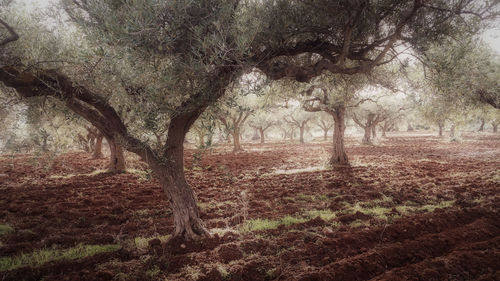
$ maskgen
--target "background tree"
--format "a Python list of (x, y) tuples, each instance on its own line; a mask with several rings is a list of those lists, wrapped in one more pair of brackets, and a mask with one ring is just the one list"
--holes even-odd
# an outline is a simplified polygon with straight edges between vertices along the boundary
[(249, 122), (249, 126), (253, 128), (258, 131), (261, 144), (265, 143), (265, 134), (269, 129), (278, 124), (277, 116), (276, 111), (271, 108), (262, 107), (255, 111)]
[(306, 132), (309, 128), (309, 123), (315, 119), (314, 115), (299, 108), (297, 108), (284, 118), (285, 123), (286, 122), (291, 126), (296, 128), (299, 132), (299, 141), (302, 145), (303, 144), (305, 143), (304, 136)]
[(325, 113), (319, 113), (316, 121), (316, 125), (323, 131), (323, 140), (326, 141), (328, 137), (328, 133), (334, 126), (334, 122), (331, 116)]

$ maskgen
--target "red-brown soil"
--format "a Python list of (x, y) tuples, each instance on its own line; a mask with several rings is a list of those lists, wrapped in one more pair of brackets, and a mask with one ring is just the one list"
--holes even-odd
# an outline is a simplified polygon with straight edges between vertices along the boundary
[[(467, 136), (462, 142), (455, 143), (429, 136), (399, 135), (387, 139), (376, 146), (361, 146), (351, 139), (347, 142), (347, 151), (353, 166), (321, 169), (330, 152), (330, 143), (244, 145), (246, 152), (231, 154), (229, 145), (198, 152), (194, 149), (186, 149), (186, 173), (197, 194), (202, 217), (214, 236), (191, 244), (176, 240), (164, 243), (157, 239), (150, 241), (144, 250), (129, 245), (134, 238), (164, 235), (173, 232), (172, 217), (166, 198), (157, 182), (137, 173), (114, 175), (89, 173), (107, 166), (107, 159), (93, 160), (84, 153), (68, 153), (57, 157), (26, 155), (0, 156), (0, 173), (9, 175), (0, 179), (0, 224), (9, 224), (16, 231), (0, 236), (0, 258), (47, 248), (65, 249), (80, 244), (98, 244), (121, 243), (124, 249), (78, 260), (53, 262), (34, 268), (26, 267), (0, 273), (1, 280), (305, 280), (500, 280), (500, 222), (499, 218), (500, 156), (500, 135)], [(302, 222), (266, 230), (244, 231), (243, 226), (253, 219), (278, 219), (288, 216), (306, 218)], [(328, 219), (305, 215), (316, 210), (335, 212), (336, 216)], [(129, 167), (145, 171), (145, 165), (129, 155)], [(384, 208), (384, 217), (361, 211), (374, 207)], [(441, 208), (431, 208), (447, 201)]]

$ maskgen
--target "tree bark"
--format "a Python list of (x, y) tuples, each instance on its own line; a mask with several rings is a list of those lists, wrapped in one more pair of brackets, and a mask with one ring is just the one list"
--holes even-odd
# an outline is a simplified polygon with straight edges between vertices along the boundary
[(339, 106), (331, 113), (333, 118), (335, 122), (334, 126), (333, 141), (333, 153), (329, 163), (332, 165), (349, 165), (348, 157), (345, 151), (344, 139), (344, 135), (346, 127), (345, 122), (345, 106)]
[(371, 129), (373, 139), (375, 139), (377, 136), (376, 129), (376, 125), (373, 125)]
[(102, 147), (102, 142), (104, 137), (103, 134), (99, 133), (96, 137), (94, 146), (93, 151), (93, 157), (94, 159), (98, 159), (103, 158)]
[(442, 122), (438, 122), (439, 133), (439, 137), (442, 137), (443, 135), (444, 124)]
[(328, 136), (328, 130), (323, 129), (324, 131), (324, 141), (326, 141)]
[(498, 127), (499, 123), (492, 123), (493, 131), (493, 132), (497, 133), (495, 132), (498, 132)]
[(237, 128), (235, 128), (232, 134), (233, 138), (233, 152), (236, 152), (243, 151), (242, 147), (240, 143), (240, 130)]
[(108, 168), (108, 172), (113, 173), (122, 173), (125, 171), (126, 167), (125, 159), (122, 147), (113, 137), (106, 137), (110, 150), (110, 160)]
[(202, 236), (210, 235), (201, 221), (196, 201), (196, 197), (194, 192), (190, 185), (186, 182), (184, 172), (184, 150), (183, 145), (186, 134), (192, 124), (201, 113), (203, 109), (198, 111), (185, 113), (178, 116), (171, 121), (169, 125), (167, 138), (164, 155), (160, 158), (153, 156), (149, 157), (149, 165), (153, 171), (158, 177), (161, 185), (168, 198), (171, 207), (173, 212), (175, 229), (173, 237), (182, 237), (187, 240), (192, 240)]
[(264, 130), (261, 126), (261, 128), (259, 128), (260, 138), (260, 143), (263, 144), (265, 143), (265, 137)]
[(364, 135), (362, 141), (363, 144), (366, 144), (371, 145), (372, 143), (371, 138), (372, 130), (370, 126), (366, 125), (367, 126), (363, 127), (364, 131)]

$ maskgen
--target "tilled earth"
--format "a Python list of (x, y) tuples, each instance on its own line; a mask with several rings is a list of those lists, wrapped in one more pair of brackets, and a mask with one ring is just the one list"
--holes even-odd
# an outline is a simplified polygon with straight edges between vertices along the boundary
[[(231, 154), (229, 145), (205, 150), (187, 149), (185, 166), (188, 180), (196, 191), (202, 216), (213, 237), (191, 243), (155, 238), (164, 237), (173, 231), (172, 216), (164, 193), (143, 164), (130, 155), (128, 165), (132, 170), (127, 174), (113, 175), (92, 172), (106, 167), (106, 159), (94, 160), (84, 153), (69, 153), (56, 157), (45, 155), (5, 155), (0, 158), (0, 173), (8, 176), (0, 179), (0, 224), (9, 224), (15, 230), (0, 236), (0, 257), (9, 257), (45, 249), (67, 249), (79, 244), (121, 244), (121, 250), (89, 256), (81, 259), (50, 262), (36, 267), (24, 267), (0, 272), (0, 280), (382, 280), (500, 280), (500, 222), (499, 218), (500, 158), (500, 135), (467, 136), (462, 142), (452, 142), (429, 136), (395, 135), (375, 146), (361, 146), (351, 138), (346, 142), (352, 167), (325, 168), (330, 150), (330, 143), (245, 145), (246, 152)], [(137, 238), (145, 238), (149, 243), (138, 245)]]

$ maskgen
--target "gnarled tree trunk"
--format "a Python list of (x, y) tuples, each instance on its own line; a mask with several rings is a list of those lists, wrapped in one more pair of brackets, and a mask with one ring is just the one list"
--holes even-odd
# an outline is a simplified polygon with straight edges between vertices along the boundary
[(208, 232), (202, 222), (196, 203), (196, 197), (194, 191), (186, 181), (184, 173), (183, 160), (184, 153), (183, 144), (186, 134), (189, 128), (199, 115), (201, 111), (183, 114), (173, 119), (169, 125), (167, 141), (165, 147), (169, 147), (165, 152), (163, 161), (154, 156), (148, 158), (148, 164), (157, 176), (162, 187), (167, 196), (174, 215), (174, 223), (175, 227), (174, 236), (179, 236), (189, 240), (195, 239), (198, 237), (208, 235)]
[(345, 151), (344, 140), (344, 135), (346, 127), (345, 122), (345, 106), (338, 106), (331, 114), (335, 122), (334, 126), (333, 141), (333, 153), (329, 163), (332, 165), (348, 165), (349, 163), (347, 155)]
[(126, 167), (125, 159), (122, 147), (116, 140), (115, 138), (111, 137), (106, 137), (106, 140), (108, 143), (110, 151), (110, 159), (108, 168), (108, 172), (113, 173), (121, 173), (125, 171)]

